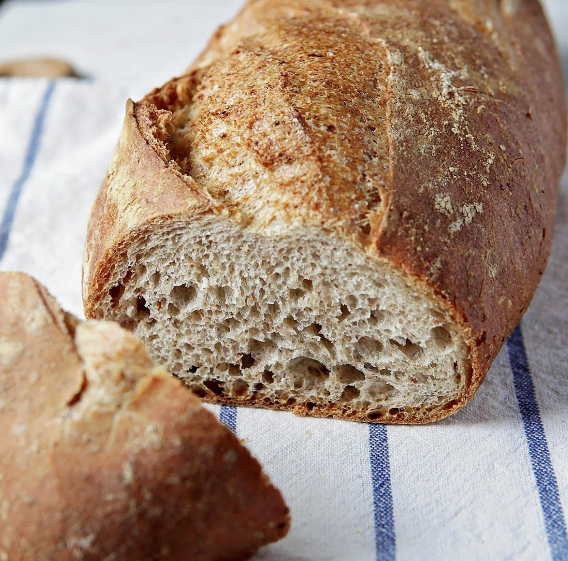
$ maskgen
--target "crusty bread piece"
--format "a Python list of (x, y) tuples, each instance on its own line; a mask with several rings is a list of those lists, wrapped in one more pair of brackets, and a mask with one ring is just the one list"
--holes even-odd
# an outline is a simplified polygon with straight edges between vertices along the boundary
[(44, 77), (48, 78), (71, 77), (77, 77), (79, 76), (69, 62), (60, 59), (50, 58), (27, 58), (0, 63), (0, 76), (19, 77)]
[(289, 524), (288, 511), (278, 490), (271, 485), (258, 463), (230, 432), (179, 383), (151, 361), (143, 345), (117, 325), (107, 322), (80, 322), (62, 311), (43, 286), (27, 275), (0, 272), (0, 558), (15, 561), (113, 560), (120, 561), (211, 561), (248, 559), (260, 546), (285, 536)]
[(135, 104), (129, 101), (123, 131), (92, 212), (84, 259), (84, 301), (87, 317), (115, 319), (147, 343), (154, 357), (207, 401), (288, 409), (298, 413), (385, 422), (428, 422), (455, 412), (473, 396), (497, 353), (527, 307), (543, 273), (551, 246), (558, 181), (565, 162), (566, 116), (561, 72), (550, 31), (537, 0), (250, 0), (238, 18), (220, 30), (188, 74), (167, 83)]

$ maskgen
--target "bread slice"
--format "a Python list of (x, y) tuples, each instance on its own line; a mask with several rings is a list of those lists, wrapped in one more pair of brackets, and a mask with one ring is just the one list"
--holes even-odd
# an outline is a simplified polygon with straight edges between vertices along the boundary
[(115, 559), (123, 561), (190, 560), (232, 561), (249, 558), (260, 546), (285, 536), (289, 525), (288, 511), (278, 490), (271, 485), (258, 463), (230, 432), (177, 381), (152, 362), (142, 344), (116, 324), (105, 322), (81, 322), (62, 311), (44, 287), (28, 276), (17, 273), (0, 273), (0, 492), (1, 501), (0, 554), (5, 559), (24, 561), (78, 559), (88, 560)]
[(122, 134), (92, 212), (84, 259), (84, 300), (87, 317), (115, 319), (146, 342), (156, 360), (208, 401), (292, 410), (296, 413), (385, 422), (428, 422), (455, 412), (475, 394), (496, 354), (528, 306), (546, 265), (551, 244), (558, 180), (565, 161), (566, 118), (562, 80), (551, 35), (537, 2), (435, 2), (254, 0), (230, 24), (221, 29), (187, 75), (173, 80), (136, 103), (129, 102)]

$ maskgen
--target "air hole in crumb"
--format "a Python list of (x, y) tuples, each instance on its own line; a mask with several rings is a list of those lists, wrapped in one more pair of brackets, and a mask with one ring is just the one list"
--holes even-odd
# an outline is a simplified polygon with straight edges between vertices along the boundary
[(256, 392), (262, 391), (262, 390), (266, 388), (264, 384), (260, 383), (256, 383), (253, 388), (253, 391)]
[(324, 336), (320, 334), (319, 337), (320, 337), (320, 341), (327, 351), (331, 354), (335, 347), (334, 347), (333, 343)]
[(133, 331), (136, 325), (136, 323), (133, 319), (126, 315), (125, 314), (121, 314), (116, 320), (119, 325), (123, 328), (129, 331)]
[(353, 401), (353, 400), (358, 398), (360, 395), (360, 390), (357, 388), (353, 386), (346, 386), (340, 398), (340, 401), (345, 402)]
[(271, 384), (274, 382), (274, 376), (272, 372), (267, 370), (266, 369), (263, 373), (263, 379), (266, 383)]
[(462, 376), (460, 371), (459, 370), (457, 362), (453, 362), (454, 379), (458, 385), (460, 385), (462, 380)]
[(356, 309), (357, 307), (357, 299), (355, 296), (351, 295), (350, 294), (347, 298), (347, 304), (350, 309)]
[(373, 420), (378, 420), (384, 417), (386, 415), (385, 414), (384, 410), (380, 409), (375, 409), (377, 410), (370, 411), (367, 415), (368, 419)]
[(288, 317), (284, 319), (283, 324), (292, 329), (297, 330), (299, 325), (297, 321), (293, 318), (292, 317)]
[(390, 415), (396, 415), (401, 412), (401, 409), (399, 408), (390, 408), (388, 412), (389, 412)]
[(293, 300), (297, 300), (303, 297), (305, 294), (304, 290), (300, 289), (290, 289), (290, 296)]
[(261, 314), (260, 311), (259, 306), (255, 303), (251, 305), (249, 299), (247, 299), (247, 303), (248, 302), (250, 307), (248, 310), (248, 317), (253, 319), (260, 318)]
[(370, 363), (366, 362), (365, 364), (364, 362), (364, 368), (368, 370), (373, 372), (377, 372), (379, 370), (378, 367)]
[(179, 308), (184, 308), (195, 299), (197, 295), (197, 291), (194, 286), (182, 285), (174, 286), (170, 294), (171, 298)]
[(383, 344), (379, 341), (375, 339), (368, 337), (363, 337), (359, 339), (355, 345), (355, 350), (358, 355), (365, 358), (370, 357), (374, 358), (383, 351)]
[(374, 400), (381, 401), (385, 401), (392, 397), (396, 392), (395, 387), (390, 384), (380, 380), (375, 380), (375, 382), (367, 388), (367, 393), (370, 398)]
[(160, 273), (158, 272), (154, 272), (150, 277), (150, 283), (155, 286), (156, 286), (160, 283), (161, 277)]
[(200, 322), (202, 320), (203, 316), (202, 312), (199, 310), (194, 310), (189, 317), (190, 320), (196, 323)]
[(196, 366), (191, 366), (188, 370), (189, 373), (195, 373), (198, 369), (198, 367)]
[(182, 352), (179, 348), (175, 348), (177, 349), (174, 349), (174, 357), (175, 359), (180, 360), (182, 357)]
[(232, 376), (240, 376), (241, 374), (241, 368), (237, 365), (231, 364), (230, 363), (228, 367), (229, 369), (229, 375)]
[(384, 312), (381, 310), (376, 309), (371, 312), (370, 317), (370, 323), (374, 325), (375, 325), (383, 320), (385, 316)]
[(262, 341), (254, 339), (249, 343), (249, 349), (252, 356), (256, 359), (273, 351), (276, 349), (276, 345), (270, 340), (266, 341)]
[(287, 405), (294, 405), (296, 403), (296, 399), (293, 397), (289, 397), (286, 402)]
[(340, 311), (339, 322), (343, 322), (350, 314), (350, 312), (348, 308), (345, 304), (342, 304), (340, 307)]
[(180, 311), (178, 307), (171, 303), (169, 303), (167, 309), (167, 313), (172, 316), (174, 317), (178, 316)]
[(241, 365), (243, 369), (247, 369), (252, 367), (255, 363), (255, 360), (252, 354), (246, 354), (242, 356), (241, 361)]
[(120, 284), (113, 287), (109, 290), (109, 294), (111, 298), (111, 305), (114, 307), (118, 306), (120, 299), (124, 293), (125, 289), (124, 284)]
[(444, 326), (439, 326), (431, 329), (431, 336), (435, 343), (440, 347), (445, 349), (452, 345), (453, 342), (452, 337), (448, 330)]
[(410, 359), (416, 359), (421, 352), (422, 352), (422, 348), (418, 345), (414, 343), (407, 338), (404, 344), (402, 344), (396, 341), (391, 339), (390, 342), (399, 349)]
[(323, 335), (321, 333), (322, 327), (319, 323), (314, 323), (306, 329), (311, 328), (315, 334), (315, 335), (319, 336), (319, 339), (322, 344), (330, 354), (334, 347), (333, 343)]
[(287, 368), (294, 382), (295, 389), (304, 388), (309, 389), (322, 384), (329, 378), (329, 371), (327, 367), (318, 361), (305, 357), (299, 357), (289, 362)]
[(231, 318), (227, 318), (225, 321), (225, 324), (230, 328), (228, 329), (233, 329), (237, 327), (239, 325), (239, 321), (236, 318), (232, 317)]
[(306, 402), (306, 408), (311, 411), (312, 410), (314, 409), (315, 405), (315, 403), (311, 402)]
[(365, 380), (365, 374), (356, 368), (351, 365), (345, 364), (337, 367), (337, 371), (339, 379), (342, 384), (352, 384), (352, 383)]
[(308, 279), (304, 279), (302, 282), (302, 284), (303, 288), (307, 291), (312, 291), (313, 289), (313, 283), (312, 281)]
[(249, 387), (247, 383), (243, 380), (239, 378), (239, 379), (234, 380), (232, 387), (232, 391), (234, 395), (238, 397), (242, 397), (244, 395), (249, 392)]
[(274, 304), (269, 304), (267, 307), (268, 315), (276, 316), (280, 311), (280, 308), (278, 304), (276, 303), (272, 303)]
[(142, 296), (138, 296), (136, 302), (136, 306), (138, 314), (143, 315), (149, 315), (150, 312), (146, 304), (145, 300)]
[(218, 396), (224, 395), (223, 394), (223, 385), (224, 385), (221, 381), (212, 379), (204, 381), (204, 384), (208, 390), (209, 390), (214, 394)]
[(231, 295), (232, 294), (232, 290), (228, 287), (217, 287), (215, 290), (215, 294), (217, 301), (221, 304), (225, 304), (227, 300)]

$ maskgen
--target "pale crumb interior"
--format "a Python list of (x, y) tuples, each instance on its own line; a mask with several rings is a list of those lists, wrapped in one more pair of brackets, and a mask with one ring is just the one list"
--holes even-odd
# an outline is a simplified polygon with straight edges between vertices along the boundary
[(430, 410), (444, 407), (460, 396), (466, 383), (466, 348), (456, 327), (430, 297), (411, 286), (404, 275), (386, 263), (373, 261), (351, 243), (316, 230), (300, 229), (283, 234), (261, 235), (248, 231), (226, 219), (205, 218), (188, 223), (169, 224), (139, 238), (113, 272), (111, 288), (101, 304), (104, 316), (130, 328), (150, 349), (153, 356), (160, 364), (186, 382), (198, 395), (247, 401), (253, 397), (257, 404), (288, 406), (302, 411), (329, 406), (338, 408), (331, 412), (377, 420), (402, 411)]

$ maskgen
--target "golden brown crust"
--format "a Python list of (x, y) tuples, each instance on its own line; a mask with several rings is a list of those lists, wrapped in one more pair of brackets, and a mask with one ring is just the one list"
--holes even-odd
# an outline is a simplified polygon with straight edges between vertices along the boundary
[[(110, 262), (117, 246), (140, 225), (153, 221), (166, 221), (172, 216), (218, 210), (219, 206), (207, 193), (197, 187), (194, 181), (169, 168), (162, 158), (156, 143), (152, 146), (141, 136), (140, 127), (150, 128), (147, 115), (135, 115), (134, 105), (130, 99), (127, 103), (125, 122), (105, 179), (93, 206), (89, 223), (83, 270), (84, 283), (99, 283), (106, 277), (100, 270), (101, 262), (105, 260)], [(95, 267), (98, 272), (95, 276)]]
[(1, 500), (0, 555), (14, 561), (87, 559), (156, 560), (236, 560), (249, 558), (261, 545), (279, 539), (288, 531), (288, 512), (280, 494), (262, 473), (259, 465), (229, 430), (220, 424), (181, 384), (152, 363), (142, 345), (117, 325), (105, 322), (90, 322), (76, 325), (64, 314), (44, 288), (28, 276), (17, 273), (0, 273), (0, 475), (0, 496)]
[(347, 420), (369, 423), (402, 424), (425, 424), (440, 420), (456, 412), (463, 407), (470, 397), (469, 393), (440, 407), (408, 409), (398, 411), (391, 408), (388, 412), (377, 411), (373, 412), (366, 410), (356, 410), (340, 403), (326, 404), (320, 404), (309, 402), (291, 405), (287, 400), (279, 401), (268, 400), (257, 394), (244, 398), (228, 396), (219, 396), (209, 391), (206, 395), (198, 394), (201, 400), (208, 403), (221, 404), (237, 407), (257, 407), (275, 410), (290, 411), (297, 415), (301, 416), (331, 418), (339, 418)]
[[(137, 130), (137, 141), (118, 150), (120, 160), (159, 141), (155, 149), (168, 163), (158, 169), (131, 170), (127, 181), (152, 183), (150, 177), (178, 177), (181, 171), (211, 203), (187, 210), (188, 221), (199, 212), (216, 212), (261, 230), (274, 220), (318, 226), (353, 240), (372, 257), (386, 259), (443, 301), (462, 328), (471, 353), (472, 376), (466, 393), (450, 408), (424, 419), (397, 416), (392, 422), (433, 420), (460, 408), (477, 390), (494, 358), (528, 306), (544, 270), (551, 246), (558, 181), (565, 162), (566, 114), (563, 85), (552, 37), (537, 0), (437, 0), (433, 1), (349, 0), (291, 1), (251, 0), (235, 20), (220, 30), (187, 76), (176, 79), (150, 94), (127, 117), (124, 129), (133, 130), (135, 121), (152, 110), (165, 111)], [(86, 315), (95, 317), (106, 271), (111, 267), (118, 247), (123, 247), (152, 224), (142, 212), (134, 217), (127, 232), (115, 233), (110, 213), (100, 207), (90, 224), (103, 224), (109, 231), (103, 236), (88, 234), (84, 295)], [(208, 167), (196, 168), (189, 148), (170, 129), (171, 112), (192, 103), (199, 121), (190, 139), (231, 165), (235, 146), (263, 171), (245, 195), (233, 185), (237, 177), (227, 173), (226, 183), (208, 183)], [(121, 194), (103, 184), (98, 199), (109, 197), (113, 205), (126, 206)], [(213, 133), (220, 122), (226, 125), (230, 136), (216, 139)], [(295, 175), (283, 175), (283, 167), (297, 165)], [(152, 220), (168, 219), (157, 211)], [(141, 201), (142, 191), (131, 195)]]

